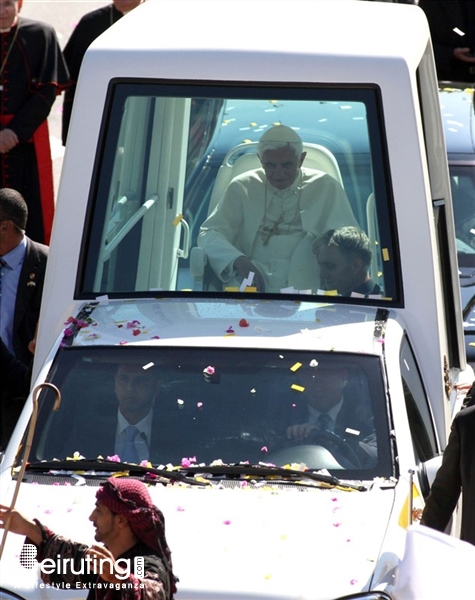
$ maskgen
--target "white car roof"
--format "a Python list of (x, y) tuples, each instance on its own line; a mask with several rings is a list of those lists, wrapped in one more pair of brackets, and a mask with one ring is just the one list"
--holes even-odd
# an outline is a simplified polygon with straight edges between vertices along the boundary
[(161, 299), (114, 300), (103, 302), (96, 306), (90, 314), (90, 324), (81, 328), (74, 341), (74, 345), (88, 346), (137, 344), (144, 345), (201, 346), (312, 350), (381, 354), (382, 337), (374, 333), (378, 319), (378, 308), (360, 308), (338, 305), (289, 301), (277, 302), (227, 299), (219, 301), (196, 299), (171, 298)]

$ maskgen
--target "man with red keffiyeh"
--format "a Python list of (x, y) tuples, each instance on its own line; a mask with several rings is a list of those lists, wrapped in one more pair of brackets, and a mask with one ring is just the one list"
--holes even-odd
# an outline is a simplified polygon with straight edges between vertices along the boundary
[[(164, 515), (153, 503), (146, 485), (138, 480), (110, 477), (100, 488), (96, 494), (96, 505), (90, 516), (96, 530), (95, 540), (104, 544), (88, 546), (68, 540), (55, 534), (37, 520), (29, 520), (16, 511), (0, 505), (0, 528), (4, 528), (9, 518), (9, 532), (27, 536), (24, 544), (33, 544), (38, 548), (37, 560), (39, 564), (46, 559), (63, 562), (63, 557), (72, 566), (69, 573), (42, 573), (42, 579), (47, 585), (70, 584), (63, 589), (89, 589), (87, 600), (172, 600), (176, 591), (176, 580), (172, 568), (171, 553), (166, 541)], [(143, 573), (134, 573), (129, 566), (139, 564)], [(137, 557), (141, 557), (140, 563), (135, 562)], [(129, 565), (127, 570), (123, 565)]]

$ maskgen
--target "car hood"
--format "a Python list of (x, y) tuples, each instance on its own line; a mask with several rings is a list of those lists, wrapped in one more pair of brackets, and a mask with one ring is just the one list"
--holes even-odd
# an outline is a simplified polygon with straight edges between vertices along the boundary
[[(379, 556), (393, 508), (394, 489), (378, 489), (362, 492), (292, 486), (286, 488), (263, 482), (261, 487), (243, 486), (242, 482), (228, 487), (223, 484), (198, 489), (178, 486), (157, 486), (150, 489), (153, 500), (165, 514), (167, 539), (172, 552), (174, 570), (179, 579), (179, 600), (196, 598), (329, 599), (366, 589)], [(96, 487), (88, 485), (65, 486), (22, 483), (16, 508), (28, 516), (34, 516), (57, 533), (85, 543), (93, 543), (94, 529), (88, 518), (93, 507)], [(9, 534), (2, 563), (9, 568), (2, 568), (0, 586), (31, 597), (38, 597), (25, 592), (37, 586), (37, 571), (23, 568), (18, 560), (23, 540), (20, 536)]]

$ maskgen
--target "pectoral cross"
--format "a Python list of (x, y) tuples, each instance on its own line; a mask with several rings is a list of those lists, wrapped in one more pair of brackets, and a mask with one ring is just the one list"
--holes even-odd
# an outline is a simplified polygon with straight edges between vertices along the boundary
[(272, 227), (268, 227), (263, 229), (262, 234), (263, 245), (266, 246), (274, 235), (279, 235), (279, 227), (283, 220), (284, 216), (283, 213), (279, 218), (273, 225)]

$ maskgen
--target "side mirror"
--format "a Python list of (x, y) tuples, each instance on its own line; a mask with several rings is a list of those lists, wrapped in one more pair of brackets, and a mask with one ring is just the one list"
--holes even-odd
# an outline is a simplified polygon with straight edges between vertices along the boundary
[(435, 478), (436, 474), (442, 463), (443, 454), (440, 454), (427, 461), (423, 463), (419, 466), (419, 479), (421, 488), (421, 492), (424, 499), (427, 499), (433, 482)]

